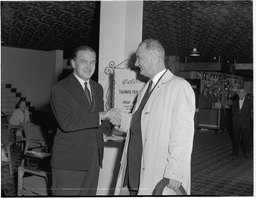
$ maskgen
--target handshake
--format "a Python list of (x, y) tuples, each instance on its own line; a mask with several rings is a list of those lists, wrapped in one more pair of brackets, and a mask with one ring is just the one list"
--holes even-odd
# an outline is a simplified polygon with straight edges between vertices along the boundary
[(101, 120), (108, 120), (115, 126), (120, 126), (121, 124), (121, 114), (120, 110), (116, 109), (117, 108), (113, 108), (107, 111), (101, 112), (99, 113), (100, 119)]

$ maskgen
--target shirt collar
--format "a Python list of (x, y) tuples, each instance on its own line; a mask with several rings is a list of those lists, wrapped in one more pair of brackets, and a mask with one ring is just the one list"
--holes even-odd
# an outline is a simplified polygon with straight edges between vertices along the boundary
[(161, 71), (153, 77), (152, 82), (153, 80), (154, 85), (157, 84), (157, 83), (160, 78), (164, 73), (166, 70), (167, 69), (165, 69)]
[(87, 82), (87, 84), (90, 84), (90, 80), (89, 79), (86, 81), (85, 81), (78, 76), (74, 73), (73, 72), (74, 75), (82, 86), (84, 89), (84, 83)]

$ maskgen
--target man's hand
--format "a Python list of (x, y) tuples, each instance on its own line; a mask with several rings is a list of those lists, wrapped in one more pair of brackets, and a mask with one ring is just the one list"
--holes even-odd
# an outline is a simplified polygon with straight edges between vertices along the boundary
[(113, 125), (118, 126), (121, 124), (121, 115), (119, 110), (117, 109), (110, 109), (110, 110), (102, 112), (99, 113), (100, 119), (102, 120), (106, 120), (106, 119), (110, 120), (110, 121)]
[(174, 180), (170, 179), (169, 182), (170, 183), (166, 186), (169, 187), (169, 188), (174, 190), (179, 188), (181, 186), (181, 182)]
[(121, 112), (117, 109), (114, 108), (110, 110), (109, 115), (110, 113), (110, 117), (109, 119), (112, 124), (116, 126), (120, 126), (121, 124)]

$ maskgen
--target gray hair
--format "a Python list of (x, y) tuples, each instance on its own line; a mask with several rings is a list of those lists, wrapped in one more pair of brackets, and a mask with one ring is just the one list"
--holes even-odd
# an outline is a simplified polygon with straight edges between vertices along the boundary
[(145, 44), (145, 49), (148, 50), (153, 50), (157, 52), (160, 57), (165, 58), (165, 51), (163, 45), (157, 40), (150, 38), (151, 39), (147, 39), (141, 42), (139, 45), (140, 47), (143, 44)]

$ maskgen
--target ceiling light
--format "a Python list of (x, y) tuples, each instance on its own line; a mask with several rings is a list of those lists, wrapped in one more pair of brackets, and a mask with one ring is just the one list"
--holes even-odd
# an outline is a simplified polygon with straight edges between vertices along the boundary
[(192, 48), (194, 49), (190, 52), (190, 56), (200, 56), (200, 55), (196, 48)]

